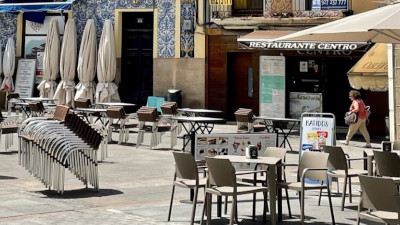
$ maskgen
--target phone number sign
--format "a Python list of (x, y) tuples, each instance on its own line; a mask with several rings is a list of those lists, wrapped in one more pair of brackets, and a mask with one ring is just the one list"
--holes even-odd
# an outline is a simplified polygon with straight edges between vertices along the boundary
[(346, 10), (348, 7), (348, 1), (346, 0), (313, 0), (313, 4), (312, 9), (315, 10)]

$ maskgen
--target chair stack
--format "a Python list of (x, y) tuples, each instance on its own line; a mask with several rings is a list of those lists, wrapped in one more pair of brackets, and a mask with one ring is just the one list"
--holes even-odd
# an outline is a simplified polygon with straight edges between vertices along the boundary
[(260, 132), (265, 131), (266, 127), (266, 125), (259, 123), (255, 123), (254, 116), (252, 109), (240, 108), (234, 113), (237, 123), (237, 132), (242, 133)]
[[(68, 113), (68, 107), (64, 106), (57, 106), (54, 119), (50, 119), (43, 117), (28, 118), (21, 124), (19, 132), (19, 160), (20, 164), (42, 182), (46, 187), (55, 189), (59, 193), (64, 193), (64, 184), (65, 170), (67, 169), (86, 185), (90, 184), (97, 190), (99, 189), (97, 155), (97, 150), (102, 140), (102, 136), (88, 124), (81, 119), (78, 115), (72, 113)], [(62, 111), (63, 116), (57, 114)], [(61, 117), (65, 117), (63, 122)]]
[[(109, 127), (109, 134), (111, 134), (111, 129), (119, 130), (119, 139), (118, 144), (122, 144), (121, 143), (124, 138), (126, 143), (129, 139), (129, 129), (132, 128), (136, 128), (139, 124), (135, 121), (128, 121), (128, 117), (125, 112), (124, 108), (121, 106), (112, 106), (107, 108), (107, 115), (109, 118), (108, 129)], [(116, 122), (112, 121), (116, 119), (117, 120)]]
[(138, 148), (140, 144), (142, 144), (144, 140), (144, 133), (150, 133), (153, 135), (151, 136), (150, 149), (151, 149), (161, 143), (161, 138), (164, 133), (170, 131), (171, 133), (171, 149), (177, 144), (177, 139), (175, 130), (176, 128), (170, 120), (166, 118), (159, 118), (158, 113), (156, 108), (152, 107), (142, 107), (137, 111), (137, 115), (139, 120), (139, 129), (138, 134), (137, 143), (136, 147)]
[[(176, 102), (172, 102), (166, 101), (161, 105), (161, 109), (162, 115), (176, 117), (181, 115), (182, 114), (178, 112), (178, 107)], [(182, 124), (179, 124), (176, 120), (172, 120), (171, 123), (178, 129), (175, 129), (176, 135), (177, 136), (181, 133), (182, 129)]]
[(75, 108), (91, 108), (92, 106), (91, 100), (86, 98), (79, 98), (75, 100), (74, 99), (74, 104)]

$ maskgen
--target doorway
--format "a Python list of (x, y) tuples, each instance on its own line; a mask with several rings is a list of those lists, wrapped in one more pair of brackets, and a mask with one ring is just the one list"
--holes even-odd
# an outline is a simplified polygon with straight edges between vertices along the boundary
[(122, 15), (122, 34), (121, 67), (121, 74), (120, 95), (122, 101), (136, 104), (138, 107), (146, 105), (147, 97), (153, 95), (153, 35), (154, 29), (153, 24), (153, 12), (124, 12)]
[(254, 72), (252, 62), (252, 53), (242, 52), (234, 52), (228, 53), (227, 74), (227, 83), (228, 85), (227, 92), (228, 90), (227, 97), (228, 104), (227, 117), (228, 120), (235, 121), (234, 112), (239, 108), (249, 108), (254, 110), (253, 99), (254, 93), (252, 92)]

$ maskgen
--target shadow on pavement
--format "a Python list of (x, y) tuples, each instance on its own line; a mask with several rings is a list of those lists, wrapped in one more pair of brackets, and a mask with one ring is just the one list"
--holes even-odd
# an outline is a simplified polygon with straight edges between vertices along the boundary
[(49, 190), (39, 191), (35, 193), (40, 193), (44, 195), (49, 198), (71, 199), (85, 198), (96, 197), (100, 197), (125, 194), (124, 193), (118, 190), (110, 189), (100, 189), (98, 193), (92, 189), (88, 189), (84, 188), (85, 189), (71, 190), (65, 190), (63, 194), (57, 193), (57, 192), (53, 190)]

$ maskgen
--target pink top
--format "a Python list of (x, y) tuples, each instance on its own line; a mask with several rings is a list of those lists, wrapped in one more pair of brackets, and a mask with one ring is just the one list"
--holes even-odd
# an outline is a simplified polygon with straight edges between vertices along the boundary
[(357, 115), (358, 113), (358, 118), (363, 119), (367, 119), (367, 115), (365, 105), (362, 99), (355, 99), (352, 103), (350, 107), (350, 111), (355, 109), (354, 105), (356, 101), (358, 104), (358, 110)]

